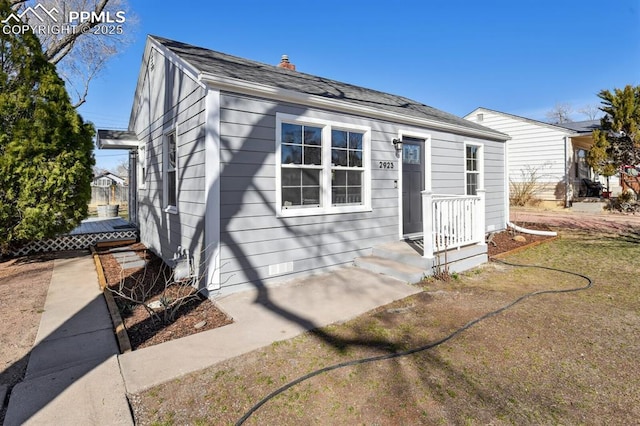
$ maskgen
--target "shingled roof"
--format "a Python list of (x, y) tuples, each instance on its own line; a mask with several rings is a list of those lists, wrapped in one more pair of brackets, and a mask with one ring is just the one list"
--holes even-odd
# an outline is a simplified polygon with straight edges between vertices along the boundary
[(588, 134), (594, 132), (592, 130), (601, 129), (601, 124), (600, 120), (586, 120), (588, 121), (570, 122), (562, 123), (556, 125), (564, 128), (574, 131), (578, 133), (586, 133)]
[(149, 36), (155, 41), (169, 50), (204, 75), (210, 75), (243, 81), (320, 97), (407, 116), (445, 123), (461, 130), (467, 129), (471, 133), (481, 133), (505, 141), (508, 136), (496, 131), (405, 97), (390, 94), (297, 71), (293, 71), (211, 50), (156, 36)]

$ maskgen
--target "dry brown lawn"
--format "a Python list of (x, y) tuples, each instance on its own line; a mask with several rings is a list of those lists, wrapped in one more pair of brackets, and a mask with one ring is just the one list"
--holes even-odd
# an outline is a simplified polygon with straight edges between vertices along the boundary
[[(483, 321), (436, 347), (405, 356), (336, 369), (303, 381), (268, 401), (247, 419), (246, 424), (328, 425), (343, 424), (391, 425), (406, 424), (634, 424), (640, 417), (640, 277), (637, 272), (640, 256), (640, 234), (596, 234), (573, 230), (562, 232), (560, 239), (511, 255), (507, 261), (563, 268), (590, 276), (594, 287), (573, 293), (541, 295), (529, 298), (504, 312)], [(586, 280), (563, 272), (491, 264), (455, 277), (450, 282), (424, 281), (422, 293), (376, 310), (347, 323), (324, 328), (324, 335), (309, 333), (242, 356), (130, 397), (138, 424), (234, 424), (262, 398), (286, 384), (317, 369), (362, 358), (395, 353), (433, 343), (479, 317), (533, 291), (585, 287)]]

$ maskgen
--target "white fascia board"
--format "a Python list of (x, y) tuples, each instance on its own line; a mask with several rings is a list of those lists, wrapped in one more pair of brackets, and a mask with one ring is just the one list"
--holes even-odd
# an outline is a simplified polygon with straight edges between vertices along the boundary
[(124, 150), (137, 149), (140, 143), (136, 140), (109, 139), (97, 138), (96, 142), (99, 149), (115, 149)]
[(483, 112), (492, 113), (512, 118), (517, 120), (522, 121), (539, 126), (544, 127), (561, 132), (565, 135), (571, 137), (579, 136), (582, 134), (566, 128), (549, 123), (544, 122), (537, 120), (524, 117), (513, 114), (481, 107), (479, 107), (470, 113), (464, 116), (465, 120), (466, 119), (476, 113)]
[[(172, 63), (195, 82), (206, 89), (208, 87), (198, 78), (199, 72), (196, 68), (156, 40), (152, 36), (148, 36), (139, 73), (135, 91), (134, 92), (134, 108), (135, 106), (135, 101), (138, 97), (139, 93), (143, 90), (141, 86), (145, 81), (145, 74), (149, 73), (148, 66), (148, 62), (152, 49), (158, 51), (161, 55)], [(132, 110), (130, 114), (129, 123), (129, 129), (133, 128), (133, 122), (136, 111)]]
[(346, 102), (274, 87), (241, 80), (222, 77), (206, 73), (199, 73), (199, 79), (217, 89), (278, 100), (329, 109), (347, 113), (359, 113), (374, 118), (378, 118), (400, 124), (414, 125), (431, 129), (458, 133), (470, 136), (505, 141), (505, 135), (488, 130), (473, 129), (448, 123), (381, 110)]
[(185, 74), (197, 83), (202, 87), (206, 89), (207, 87), (205, 83), (199, 78), (199, 70), (188, 62), (183, 59), (178, 55), (157, 41), (153, 37), (149, 37), (150, 45), (151, 48), (154, 48), (179, 69)]

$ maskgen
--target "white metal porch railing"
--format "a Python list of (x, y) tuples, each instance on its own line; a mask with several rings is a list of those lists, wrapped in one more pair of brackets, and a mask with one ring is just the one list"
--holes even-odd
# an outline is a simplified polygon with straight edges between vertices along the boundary
[(433, 257), (435, 253), (474, 244), (484, 244), (485, 216), (485, 193), (484, 189), (478, 189), (476, 196), (443, 195), (433, 194), (429, 191), (422, 191), (423, 202), (424, 250), (423, 257), (429, 258)]

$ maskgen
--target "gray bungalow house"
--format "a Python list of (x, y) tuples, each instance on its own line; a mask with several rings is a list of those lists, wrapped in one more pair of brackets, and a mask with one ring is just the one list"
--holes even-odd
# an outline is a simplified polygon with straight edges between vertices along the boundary
[(486, 261), (485, 232), (503, 230), (508, 219), (507, 182), (505, 172), (505, 134), (402, 97), (299, 72), (284, 56), (280, 66), (273, 66), (150, 35), (145, 46), (128, 132), (99, 131), (97, 144), (100, 148), (131, 149), (136, 199), (131, 201), (132, 219), (140, 228), (141, 241), (167, 261), (180, 249), (189, 249), (209, 294), (215, 296), (355, 263), (382, 272), (401, 269), (401, 262), (413, 275), (400, 275), (411, 279), (430, 274), (442, 261), (445, 250), (453, 271), (467, 269)]

